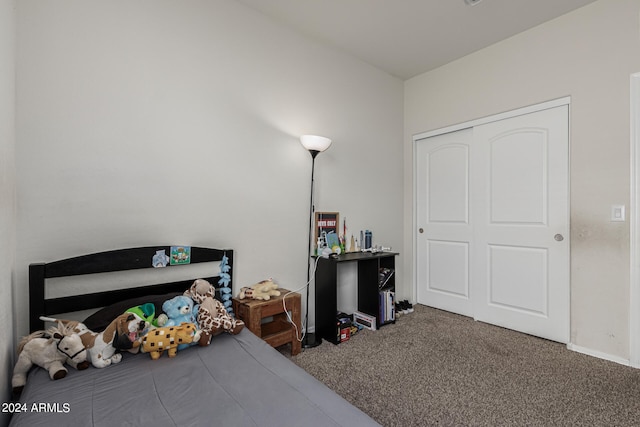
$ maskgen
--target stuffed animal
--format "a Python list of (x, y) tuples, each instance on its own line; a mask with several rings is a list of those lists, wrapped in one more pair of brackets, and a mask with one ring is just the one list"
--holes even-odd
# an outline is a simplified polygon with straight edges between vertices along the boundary
[(244, 327), (244, 322), (233, 317), (228, 313), (224, 305), (219, 300), (215, 299), (215, 288), (207, 281), (203, 279), (197, 279), (184, 294), (200, 305), (197, 314), (197, 319), (201, 334), (199, 345), (204, 346), (210, 344), (211, 337), (219, 334), (223, 332), (227, 332), (233, 334), (238, 334)]
[[(155, 315), (155, 305), (152, 303), (144, 303), (144, 304), (127, 309), (124, 313), (131, 313), (135, 314), (143, 320), (149, 323), (149, 327), (152, 328), (162, 326), (157, 323), (158, 320)], [(145, 335), (147, 331), (143, 331), (142, 335)]]
[(277, 291), (278, 285), (273, 282), (271, 278), (260, 282), (250, 287), (245, 287), (241, 288), (239, 295), (239, 299), (250, 298), (260, 300), (269, 300), (273, 296), (279, 296), (281, 292)]
[[(166, 327), (177, 326), (183, 323), (188, 323), (197, 324), (197, 313), (198, 307), (191, 298), (183, 295), (179, 295), (168, 300), (163, 303), (162, 308), (166, 314), (168, 319), (162, 326)], [(181, 350), (189, 346), (191, 344), (180, 344), (179, 350)]]
[(72, 328), (80, 337), (84, 346), (88, 352), (87, 357), (95, 368), (103, 368), (112, 364), (119, 363), (122, 359), (122, 354), (118, 353), (119, 350), (126, 350), (135, 353), (140, 345), (140, 341), (144, 330), (149, 328), (149, 324), (134, 313), (124, 313), (114, 319), (107, 327), (104, 331), (98, 333), (94, 332), (87, 328), (85, 324), (75, 321), (63, 320), (41, 317), (42, 320), (49, 321), (59, 321)]
[(162, 308), (168, 317), (167, 322), (162, 326), (177, 326), (183, 323), (196, 323), (196, 313), (197, 307), (192, 299), (183, 295), (179, 295), (168, 300), (163, 303)]
[[(144, 304), (127, 309), (124, 313), (132, 313), (136, 315), (146, 322), (147, 327), (144, 329), (138, 332), (139, 340), (151, 330), (161, 326), (158, 322), (158, 320), (155, 316), (155, 305), (152, 303), (144, 303)], [(133, 354), (137, 354), (140, 349), (139, 345), (128, 348), (129, 342), (127, 336), (119, 336), (118, 339), (114, 346), (119, 349), (126, 349)]]
[(48, 331), (40, 330), (22, 338), (18, 346), (18, 358), (13, 371), (12, 382), (12, 391), (17, 397), (21, 394), (27, 379), (27, 373), (34, 364), (48, 370), (51, 380), (57, 380), (65, 377), (68, 371), (63, 365), (65, 362), (77, 369), (82, 370), (89, 367), (87, 360), (87, 352), (79, 336), (73, 329), (58, 322), (57, 327), (51, 327)]
[(166, 349), (169, 357), (175, 357), (180, 346), (185, 345), (187, 346), (194, 342), (198, 342), (200, 335), (193, 323), (183, 323), (178, 326), (163, 327), (152, 330), (142, 338), (142, 352), (149, 353), (152, 360), (157, 360), (162, 354)]

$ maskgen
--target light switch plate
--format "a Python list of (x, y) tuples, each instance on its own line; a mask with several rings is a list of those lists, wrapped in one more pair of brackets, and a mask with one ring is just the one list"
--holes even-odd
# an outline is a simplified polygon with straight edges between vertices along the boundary
[(614, 222), (624, 222), (625, 220), (625, 205), (612, 205), (611, 210), (611, 221)]

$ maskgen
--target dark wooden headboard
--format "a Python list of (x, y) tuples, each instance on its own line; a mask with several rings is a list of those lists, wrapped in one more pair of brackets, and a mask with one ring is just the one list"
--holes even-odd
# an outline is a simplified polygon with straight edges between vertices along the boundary
[[(219, 275), (207, 277), (197, 277), (187, 280), (128, 288), (46, 299), (45, 294), (46, 279), (141, 269), (153, 269), (152, 260), (157, 251), (163, 250), (169, 255), (171, 246), (152, 246), (122, 249), (90, 254), (47, 263), (34, 263), (29, 265), (29, 313), (30, 331), (43, 329), (44, 323), (38, 317), (54, 314), (99, 308), (127, 299), (152, 295), (157, 295), (173, 292), (182, 292), (190, 286), (194, 279), (201, 278), (208, 281), (217, 288)], [(232, 287), (233, 250), (198, 247), (191, 247), (190, 264), (221, 261), (225, 255), (228, 259), (230, 281), (227, 286)], [(164, 268), (181, 268), (181, 265)]]

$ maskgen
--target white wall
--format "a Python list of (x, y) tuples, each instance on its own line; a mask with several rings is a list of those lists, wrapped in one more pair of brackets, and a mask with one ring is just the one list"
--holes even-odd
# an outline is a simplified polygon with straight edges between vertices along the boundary
[[(630, 166), (629, 155), (629, 88), (630, 74), (640, 70), (640, 3), (636, 0), (601, 0), (435, 70), (405, 81), (405, 175), (405, 254), (411, 250), (412, 235), (412, 135), (560, 97), (571, 96), (570, 186), (571, 198), (571, 338), (573, 345), (628, 360), (629, 356), (629, 223), (609, 222), (611, 204), (623, 204), (629, 207)], [(412, 257), (404, 257), (407, 278), (412, 270)]]
[[(0, 201), (0, 241), (5, 249), (0, 267), (0, 322), (3, 326), (0, 330), (0, 372), (8, 373), (12, 371), (13, 356), (14, 352), (13, 287), (15, 268), (15, 253), (13, 249), (15, 245), (15, 182), (14, 159), (15, 133), (15, 0), (0, 0)], [(8, 402), (10, 397), (10, 375), (0, 375), (0, 402)], [(0, 413), (0, 426), (8, 423), (8, 414)]]
[(155, 244), (181, 244), (235, 248), (235, 289), (272, 276), (282, 287), (297, 288), (306, 282), (306, 256), (311, 158), (299, 143), (299, 134), (314, 133), (333, 138), (333, 146), (316, 159), (316, 208), (320, 211), (339, 211), (353, 231), (370, 227), (383, 244), (402, 248), (402, 189), (403, 82), (361, 62), (303, 38), (234, 1), (112, 0), (21, 0), (18, 5), (17, 80), (17, 150), (18, 213), (17, 230), (18, 332), (27, 331), (27, 267), (30, 262), (49, 261), (96, 251)]

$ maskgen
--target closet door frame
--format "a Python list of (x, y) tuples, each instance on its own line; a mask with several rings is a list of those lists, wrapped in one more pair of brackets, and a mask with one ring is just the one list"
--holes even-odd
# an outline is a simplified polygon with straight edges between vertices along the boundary
[(640, 73), (633, 73), (630, 80), (630, 140), (631, 176), (630, 205), (631, 209), (630, 222), (630, 284), (629, 331), (630, 335), (629, 342), (630, 353), (629, 364), (635, 368), (640, 368), (640, 248), (640, 121)]

